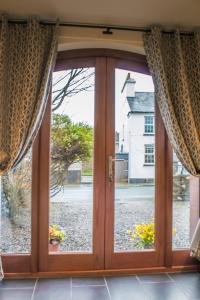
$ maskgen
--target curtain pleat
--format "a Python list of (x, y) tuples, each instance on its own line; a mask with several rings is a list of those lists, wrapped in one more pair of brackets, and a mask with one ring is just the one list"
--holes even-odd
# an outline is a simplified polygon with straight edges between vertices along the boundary
[(29, 20), (27, 24), (16, 24), (10, 23), (3, 16), (0, 31), (1, 35), (0, 40), (0, 137), (0, 173), (1, 175), (20, 162), (29, 149), (39, 129), (46, 105), (50, 84), (51, 74), (54, 66), (57, 50), (57, 26), (47, 25), (42, 25), (37, 21), (33, 19)]

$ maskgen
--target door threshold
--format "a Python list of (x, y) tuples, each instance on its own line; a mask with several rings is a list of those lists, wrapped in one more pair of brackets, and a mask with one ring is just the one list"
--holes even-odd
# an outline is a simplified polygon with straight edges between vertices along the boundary
[(200, 271), (200, 265), (186, 265), (188, 266), (184, 266), (162, 267), (145, 268), (129, 269), (121, 269), (99, 270), (70, 271), (54, 272), (48, 272), (26, 273), (5, 273), (5, 278), (11, 279), (12, 278), (55, 278), (53, 277), (60, 278), (64, 277), (89, 276), (111, 276), (130, 275), (145, 274), (162, 273), (166, 273), (166, 272), (170, 273), (183, 272), (196, 271)]

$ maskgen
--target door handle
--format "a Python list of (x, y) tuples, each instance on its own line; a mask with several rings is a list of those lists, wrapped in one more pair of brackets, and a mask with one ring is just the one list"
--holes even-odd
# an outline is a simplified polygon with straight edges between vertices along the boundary
[(108, 178), (110, 183), (114, 182), (113, 181), (114, 176), (113, 174), (114, 172), (113, 167), (113, 163), (115, 160), (112, 156), (111, 154), (108, 158)]

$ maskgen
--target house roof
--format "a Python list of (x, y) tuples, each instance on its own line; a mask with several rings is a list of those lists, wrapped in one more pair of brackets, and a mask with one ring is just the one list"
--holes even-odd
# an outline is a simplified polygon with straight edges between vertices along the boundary
[(127, 100), (130, 108), (130, 112), (128, 113), (154, 113), (154, 93), (152, 92), (135, 92), (135, 97), (127, 97)]

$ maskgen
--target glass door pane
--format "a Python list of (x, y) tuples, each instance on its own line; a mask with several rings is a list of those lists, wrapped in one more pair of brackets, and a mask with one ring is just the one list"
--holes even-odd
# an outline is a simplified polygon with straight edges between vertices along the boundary
[(49, 252), (93, 252), (93, 190), (94, 134), (94, 89), (95, 75), (94, 68), (81, 68), (55, 72), (53, 76), (52, 107), (51, 136), (51, 166), (50, 189), (50, 207), (49, 230)]
[(32, 176), (32, 154), (31, 149), (18, 166), (9, 171), (1, 177), (0, 189), (1, 193), (1, 206), (0, 204), (1, 212), (1, 249), (2, 253), (22, 254), (31, 253), (31, 198)]
[(173, 151), (173, 230), (173, 249), (182, 249), (190, 247), (190, 179), (190, 175), (178, 159), (175, 153)]
[(155, 234), (154, 224), (155, 206), (155, 120), (154, 97), (154, 89), (151, 76), (149, 76), (127, 70), (115, 69), (115, 192), (114, 201), (115, 205), (114, 242), (114, 252), (138, 251), (155, 248), (154, 242)]

